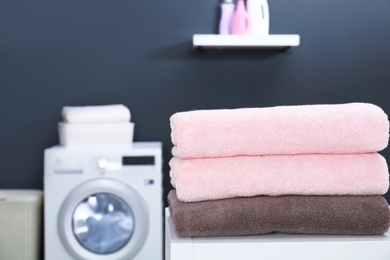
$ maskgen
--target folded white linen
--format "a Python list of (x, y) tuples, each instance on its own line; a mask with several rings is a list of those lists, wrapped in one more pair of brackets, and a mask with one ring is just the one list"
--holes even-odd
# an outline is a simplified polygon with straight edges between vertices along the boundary
[(59, 140), (61, 145), (66, 146), (73, 146), (96, 145), (113, 145), (132, 144), (133, 141), (134, 123), (128, 122), (115, 123), (95, 124), (69, 124), (62, 122), (58, 123)]
[(87, 106), (63, 106), (62, 113), (63, 119), (65, 123), (79, 124), (96, 123), (121, 122), (126, 122), (130, 121), (131, 117), (130, 110), (125, 106), (121, 104), (117, 104), (115, 105)]

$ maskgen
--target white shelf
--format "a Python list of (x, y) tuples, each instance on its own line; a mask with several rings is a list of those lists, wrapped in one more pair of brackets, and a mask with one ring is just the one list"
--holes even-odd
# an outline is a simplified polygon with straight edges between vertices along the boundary
[(276, 34), (265, 36), (239, 35), (229, 35), (207, 34), (194, 34), (193, 37), (193, 47), (196, 48), (253, 48), (276, 49), (282, 49), (286, 48), (299, 46), (300, 42), (300, 36), (296, 34)]

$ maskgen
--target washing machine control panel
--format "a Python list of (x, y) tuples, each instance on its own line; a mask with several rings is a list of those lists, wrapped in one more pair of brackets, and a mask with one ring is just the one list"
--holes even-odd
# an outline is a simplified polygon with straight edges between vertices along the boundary
[(155, 157), (153, 156), (126, 156), (122, 157), (122, 165), (155, 165)]
[(162, 158), (160, 148), (153, 148), (153, 149), (138, 147), (136, 146), (132, 149), (114, 149), (115, 147), (109, 148), (111, 149), (101, 148), (87, 149), (86, 147), (74, 148), (55, 147), (45, 151), (45, 175), (67, 175), (71, 174), (84, 175), (92, 175), (99, 176), (109, 174), (113, 176), (125, 175), (130, 176), (138, 176), (146, 174), (153, 174), (161, 170)]
[(97, 162), (97, 166), (101, 169), (105, 169), (108, 165), (109, 162), (108, 161), (106, 158), (102, 157), (103, 158), (99, 158)]

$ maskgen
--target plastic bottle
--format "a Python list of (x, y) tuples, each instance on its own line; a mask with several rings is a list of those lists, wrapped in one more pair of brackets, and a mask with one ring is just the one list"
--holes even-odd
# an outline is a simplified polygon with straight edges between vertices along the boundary
[(231, 26), (231, 34), (247, 34), (249, 33), (250, 25), (249, 17), (248, 16), (245, 5), (244, 0), (238, 0), (237, 2), (236, 9), (233, 16)]
[(230, 34), (230, 31), (231, 23), (235, 8), (235, 3), (234, 5), (233, 0), (224, 0), (222, 4), (221, 2), (221, 14), (219, 26), (219, 34), (225, 34), (223, 35)]
[(267, 36), (269, 33), (269, 8), (267, 0), (247, 0), (247, 10), (251, 25), (249, 34), (253, 35), (260, 36)]

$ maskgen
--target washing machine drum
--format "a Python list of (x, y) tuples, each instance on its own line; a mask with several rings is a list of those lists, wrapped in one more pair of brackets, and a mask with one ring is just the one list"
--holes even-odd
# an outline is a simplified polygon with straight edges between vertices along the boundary
[(101, 178), (89, 181), (75, 188), (67, 197), (61, 207), (58, 222), (59, 233), (63, 243), (71, 255), (76, 259), (89, 259), (93, 260), (106, 259), (130, 259), (138, 253), (145, 241), (148, 232), (149, 222), (148, 212), (145, 202), (136, 190), (129, 185), (115, 180)]

